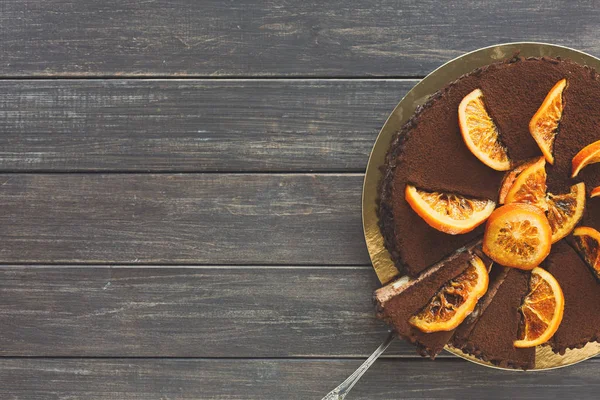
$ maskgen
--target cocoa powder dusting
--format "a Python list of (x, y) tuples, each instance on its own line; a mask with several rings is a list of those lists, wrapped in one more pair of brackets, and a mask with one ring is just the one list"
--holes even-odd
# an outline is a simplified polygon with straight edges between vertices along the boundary
[(556, 353), (564, 354), (567, 349), (583, 347), (587, 342), (600, 340), (600, 314), (598, 310), (600, 306), (600, 284), (595, 278), (588, 267), (574, 250), (564, 240), (552, 246), (552, 252), (542, 265), (558, 280), (565, 298), (565, 306), (562, 322), (550, 342), (553, 349)]

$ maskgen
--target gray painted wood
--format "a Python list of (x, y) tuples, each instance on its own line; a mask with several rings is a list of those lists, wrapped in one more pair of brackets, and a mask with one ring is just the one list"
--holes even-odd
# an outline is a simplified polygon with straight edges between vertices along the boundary
[(188, 76), (422, 76), (449, 59), (479, 47), (510, 41), (533, 40), (567, 45), (600, 55), (600, 41), (597, 35), (600, 25), (600, 9), (591, 1), (549, 1), (513, 0), (510, 4), (489, 0), (474, 3), (466, 0), (446, 2), (432, 0), (410, 1), (385, 0), (285, 1), (278, 0), (233, 2), (218, 0), (143, 1), (123, 0), (98, 1), (88, 0), (4, 0), (1, 8), (0, 74), (14, 76), (47, 75), (144, 76), (159, 75)]
[[(344, 379), (385, 336), (385, 327), (374, 319), (369, 297), (377, 283), (364, 246), (360, 221), (361, 174), (176, 174), (172, 172), (251, 172), (362, 171), (378, 128), (413, 81), (393, 80), (156, 80), (113, 80), (0, 81), (0, 172), (35, 172), (0, 174), (0, 263), (19, 264), (0, 267), (0, 399), (318, 399)], [(549, 41), (600, 55), (600, 10), (590, 1), (440, 2), (432, 0), (321, 1), (125, 1), (7, 0), (0, 4), (0, 76), (7, 77), (341, 77), (421, 77), (449, 59), (482, 46), (516, 40)], [(410, 357), (411, 347), (399, 342), (365, 376), (350, 396), (355, 399), (436, 398), (598, 398), (597, 359), (562, 370), (531, 374), (519, 374), (488, 369), (446, 356), (433, 363)], [(39, 174), (45, 172), (167, 172), (162, 174)], [(140, 264), (136, 268), (99, 266), (94, 264)], [(219, 264), (223, 267), (184, 267), (190, 264)], [(285, 265), (277, 268), (242, 266), (250, 264)], [(43, 358), (60, 356), (109, 358)], [(284, 267), (312, 263), (312, 267)], [(33, 266), (19, 263), (57, 264)]]
[[(145, 400), (185, 399), (288, 400), (318, 400), (361, 364), (362, 360), (260, 360), (190, 359), (184, 360), (138, 359), (90, 360), (0, 359), (0, 397), (15, 400), (70, 399), (107, 400), (122, 399)], [(569, 368), (539, 373), (520, 373), (484, 368), (460, 359), (447, 359), (438, 361), (378, 360), (348, 396), (348, 400), (403, 399), (552, 399), (566, 398), (582, 400), (597, 399), (600, 383), (597, 377), (600, 360), (591, 360)]]
[(144, 264), (152, 263), (183, 264), (265, 264), (370, 265), (364, 241), (361, 218), (361, 202), (363, 174), (0, 174), (0, 227), (0, 263), (121, 263)]
[[(188, 268), (146, 267), (134, 268), (112, 267), (50, 267), (6, 266), (0, 269), (0, 332), (0, 356), (139, 357), (367, 357), (386, 336), (387, 327), (376, 318), (370, 296), (379, 284), (371, 267), (326, 268), (322, 267), (199, 267)], [(385, 355), (417, 357), (413, 346), (397, 340)]]
[(412, 80), (98, 80), (7, 80), (0, 83), (0, 171), (282, 171), (363, 171), (378, 131), (401, 98), (418, 81)]

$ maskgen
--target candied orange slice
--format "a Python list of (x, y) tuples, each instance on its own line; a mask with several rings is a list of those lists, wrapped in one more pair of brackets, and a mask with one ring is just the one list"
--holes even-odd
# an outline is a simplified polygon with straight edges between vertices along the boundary
[(583, 226), (576, 228), (573, 232), (573, 236), (575, 244), (581, 255), (598, 279), (600, 279), (600, 232), (593, 228)]
[(449, 331), (459, 326), (462, 322), (474, 309), (478, 301), (487, 291), (489, 280), (487, 268), (479, 257), (474, 256), (466, 270), (456, 277), (445, 284), (421, 311), (414, 315), (409, 319), (409, 323), (424, 332)]
[(549, 192), (547, 196), (548, 212), (547, 216), (552, 230), (552, 244), (563, 238), (571, 232), (582, 217), (584, 212), (586, 196), (585, 189), (585, 184), (582, 182), (572, 186), (568, 194), (555, 195)]
[(592, 198), (596, 197), (600, 195), (600, 186), (593, 188), (590, 194), (591, 199)]
[(548, 207), (546, 201), (546, 182), (545, 159), (541, 157), (534, 162), (528, 165), (516, 178), (512, 186), (508, 191), (504, 200), (505, 204), (514, 203), (525, 203), (534, 205), (545, 211)]
[(463, 98), (459, 106), (458, 111), (459, 123), (463, 139), (470, 151), (482, 162), (489, 167), (499, 171), (505, 171), (510, 169), (511, 164), (506, 147), (501, 141), (498, 129), (487, 111), (483, 99), (483, 93), (479, 88), (472, 92)]
[(518, 348), (527, 348), (536, 346), (547, 342), (554, 334), (562, 321), (564, 309), (564, 298), (562, 290), (556, 279), (549, 272), (539, 267), (535, 267), (531, 272), (529, 287), (529, 292), (524, 299), (520, 308), (521, 316), (521, 321), (518, 339), (514, 342), (514, 346)]
[(490, 216), (487, 223), (483, 241), (483, 251), (493, 260), (504, 266), (528, 270), (537, 266), (550, 253), (552, 232), (550, 225), (544, 212), (537, 207), (529, 204), (519, 203), (511, 203), (498, 208)]
[(530, 121), (529, 126), (529, 130), (532, 136), (537, 143), (545, 158), (550, 164), (554, 164), (553, 147), (555, 138), (558, 133), (559, 122), (562, 116), (564, 105), (562, 94), (567, 84), (566, 79), (562, 79), (554, 85), (535, 114)]
[(458, 195), (436, 192), (428, 192), (418, 189), (411, 185), (407, 185), (405, 191), (405, 198), (414, 211), (432, 227), (440, 231), (450, 234), (459, 234), (466, 233), (474, 229), (485, 221), (495, 208), (495, 202), (488, 200), (473, 199)]
[(539, 160), (536, 157), (535, 159), (527, 161), (519, 165), (513, 169), (506, 173), (502, 181), (501, 187), (499, 191), (499, 195), (498, 204), (504, 204), (507, 195), (509, 191), (512, 187), (515, 181), (520, 174), (527, 168)]
[(576, 177), (581, 170), (587, 165), (600, 162), (600, 140), (586, 146), (575, 155), (572, 160), (572, 177)]

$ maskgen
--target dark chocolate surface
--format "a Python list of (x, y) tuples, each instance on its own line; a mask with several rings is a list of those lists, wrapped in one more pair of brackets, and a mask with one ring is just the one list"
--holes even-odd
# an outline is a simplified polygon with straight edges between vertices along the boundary
[(563, 319), (557, 331), (549, 343), (555, 352), (562, 354), (568, 349), (583, 347), (587, 342), (596, 341), (600, 338), (600, 285), (588, 267), (574, 250), (564, 240), (553, 246), (551, 253), (542, 265), (558, 280), (564, 295), (565, 305)]
[(456, 330), (452, 338), (452, 345), (457, 348), (462, 348), (465, 344), (474, 327), (488, 307), (491, 303), (499, 288), (504, 281), (510, 269), (499, 265), (495, 264), (490, 272), (488, 289), (486, 293), (479, 301), (476, 307), (473, 311)]

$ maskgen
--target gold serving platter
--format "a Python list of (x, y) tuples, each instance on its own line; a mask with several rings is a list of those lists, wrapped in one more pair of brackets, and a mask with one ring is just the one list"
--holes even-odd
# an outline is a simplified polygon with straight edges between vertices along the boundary
[[(580, 64), (587, 65), (600, 71), (600, 59), (578, 50), (551, 44), (531, 42), (519, 42), (491, 46), (468, 53), (446, 63), (431, 73), (411, 89), (395, 108), (385, 123), (376, 140), (369, 159), (363, 186), (362, 205), (363, 228), (368, 249), (373, 266), (382, 285), (401, 277), (384, 245), (383, 238), (378, 227), (377, 206), (378, 186), (382, 175), (380, 167), (384, 165), (386, 154), (393, 136), (407, 121), (413, 114), (417, 107), (425, 103), (430, 96), (450, 82), (479, 67), (510, 58), (518, 52), (522, 57), (558, 57), (571, 60)], [(600, 354), (600, 343), (593, 342), (580, 349), (568, 350), (565, 355), (556, 355), (546, 346), (539, 346), (536, 350), (536, 366), (532, 371), (559, 368), (577, 363)], [(499, 369), (504, 369), (465, 354), (458, 350), (446, 345), (446, 350), (460, 357), (479, 364)]]

